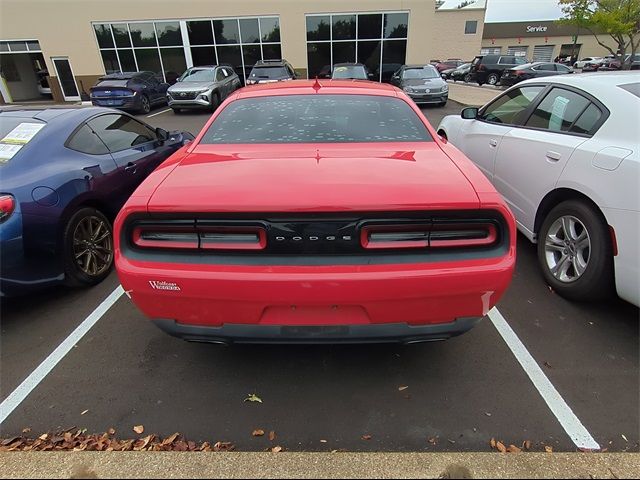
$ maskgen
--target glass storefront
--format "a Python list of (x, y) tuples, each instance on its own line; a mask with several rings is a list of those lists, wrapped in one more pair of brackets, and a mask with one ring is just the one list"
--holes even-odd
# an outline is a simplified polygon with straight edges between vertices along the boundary
[(407, 43), (409, 13), (405, 12), (384, 12), (382, 13), (313, 14), (306, 15), (308, 74), (308, 78), (329, 76), (333, 65), (346, 62), (351, 63), (356, 62), (365, 64), (374, 76), (374, 80), (388, 82), (394, 72), (405, 63)]
[(227, 63), (232, 66), (244, 81), (256, 61), (263, 59), (281, 59), (280, 21), (278, 16), (258, 17), (226, 18), (222, 19), (154, 21), (119, 23), (97, 23), (93, 25), (106, 73), (133, 71), (153, 71), (170, 84), (189, 67)]

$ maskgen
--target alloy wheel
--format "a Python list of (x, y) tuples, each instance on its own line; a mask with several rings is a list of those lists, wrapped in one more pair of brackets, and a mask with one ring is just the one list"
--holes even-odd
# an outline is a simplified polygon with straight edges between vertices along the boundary
[(103, 273), (110, 268), (113, 260), (113, 247), (111, 231), (109, 225), (102, 219), (96, 216), (87, 216), (81, 219), (73, 232), (73, 254), (77, 266), (81, 271), (90, 276), (97, 276)]
[(570, 283), (580, 278), (585, 271), (589, 261), (591, 249), (591, 242), (589, 234), (583, 223), (577, 217), (570, 215), (564, 215), (555, 220), (550, 227), (545, 239), (545, 257), (547, 266), (551, 274), (561, 282)]

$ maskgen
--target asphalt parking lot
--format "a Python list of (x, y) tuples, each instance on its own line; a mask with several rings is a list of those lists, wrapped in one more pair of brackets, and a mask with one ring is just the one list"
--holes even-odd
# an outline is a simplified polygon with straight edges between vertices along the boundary
[[(520, 236), (516, 272), (511, 286), (497, 308), (522, 344), (514, 344), (495, 317), (485, 319), (469, 333), (445, 342), (404, 346), (221, 346), (187, 343), (168, 336), (149, 323), (123, 294), (48, 375), (19, 403), (0, 426), (0, 437), (13, 437), (27, 428), (36, 433), (76, 427), (99, 433), (113, 427), (121, 438), (135, 437), (132, 426), (144, 424), (145, 432), (167, 435), (177, 431), (196, 441), (231, 441), (238, 450), (257, 451), (277, 444), (291, 451), (487, 451), (491, 437), (517, 445), (528, 439), (537, 451), (548, 445), (555, 451), (575, 451), (585, 434), (610, 451), (639, 451), (640, 434), (639, 309), (618, 299), (586, 304), (568, 302), (548, 289), (538, 271), (534, 246)], [(55, 289), (22, 298), (2, 301), (0, 391), (3, 402), (119, 285), (114, 272), (105, 282), (89, 290)], [(163, 108), (155, 110), (143, 120), (169, 130), (180, 129), (197, 133), (209, 116), (206, 112), (175, 114)], [(462, 106), (450, 101), (445, 108), (429, 107), (423, 111), (435, 127), (444, 115), (458, 113)], [(254, 429), (276, 432), (276, 439), (251, 436)], [(243, 401), (249, 394), (257, 394), (263, 403)], [(526, 361), (530, 353), (538, 370)]]

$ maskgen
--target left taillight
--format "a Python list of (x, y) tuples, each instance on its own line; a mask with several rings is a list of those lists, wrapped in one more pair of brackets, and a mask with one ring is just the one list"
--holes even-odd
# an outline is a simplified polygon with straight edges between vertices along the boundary
[(11, 195), (0, 195), (0, 222), (2, 222), (9, 218), (15, 209), (15, 198)]

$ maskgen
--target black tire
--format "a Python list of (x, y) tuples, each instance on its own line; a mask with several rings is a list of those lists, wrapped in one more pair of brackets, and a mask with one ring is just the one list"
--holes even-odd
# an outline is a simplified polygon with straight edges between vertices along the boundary
[(466, 74), (463, 79), (465, 83), (470, 83), (471, 81), (471, 76), (470, 74)]
[(210, 109), (213, 113), (216, 110), (220, 103), (220, 98), (218, 93), (216, 92), (215, 91), (212, 95)]
[(175, 114), (179, 114), (183, 111), (179, 108), (173, 108), (172, 106), (173, 113)]
[(495, 73), (490, 73), (487, 77), (487, 82), (488, 84), (493, 86), (498, 85), (499, 81), (499, 76)]
[[(578, 200), (568, 200), (554, 207), (545, 218), (539, 232), (537, 250), (539, 264), (546, 282), (559, 294), (567, 299), (587, 301), (601, 299), (610, 296), (613, 290), (613, 254), (611, 237), (607, 223), (603, 216), (596, 208), (584, 201)], [(572, 237), (578, 238), (585, 231), (589, 248), (579, 247), (585, 241), (573, 241)], [(573, 231), (573, 235), (564, 235), (565, 230)], [(556, 265), (556, 273), (552, 273), (552, 265)], [(573, 219), (578, 221), (571, 227)], [(563, 269), (565, 278), (561, 279)], [(568, 256), (563, 264), (562, 259)]]
[[(65, 283), (70, 286), (90, 286), (98, 284), (108, 276), (113, 266), (114, 250), (112, 226), (108, 219), (99, 211), (93, 208), (81, 208), (68, 221), (63, 232), (63, 247), (65, 279)], [(88, 241), (90, 236), (94, 236), (94, 240)]]
[(140, 112), (146, 114), (150, 112), (151, 110), (151, 104), (148, 97), (147, 96), (143, 94), (141, 97), (141, 101)]
[(447, 102), (445, 101), (446, 102), (442, 102), (438, 103), (438, 107), (443, 107), (445, 106)]

